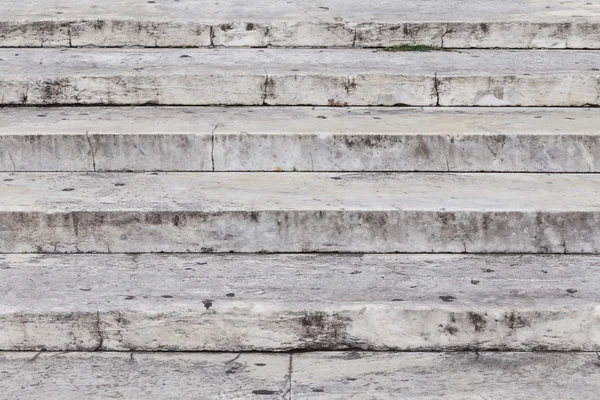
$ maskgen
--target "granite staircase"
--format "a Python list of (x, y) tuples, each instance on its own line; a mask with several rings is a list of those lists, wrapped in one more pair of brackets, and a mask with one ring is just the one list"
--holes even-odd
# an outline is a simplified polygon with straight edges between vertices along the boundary
[(51, 0), (27, 0), (0, 3), (0, 397), (8, 399), (232, 399), (236, 398), (277, 399), (598, 399), (600, 384), (600, 113), (600, 3), (580, 0), (479, 0), (375, 1), (337, 0), (237, 1), (147, 0), (58, 2)]

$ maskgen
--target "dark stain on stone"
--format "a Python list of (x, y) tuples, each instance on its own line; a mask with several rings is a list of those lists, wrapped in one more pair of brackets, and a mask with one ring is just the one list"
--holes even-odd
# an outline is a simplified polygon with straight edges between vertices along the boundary
[(451, 302), (456, 299), (456, 298), (452, 296), (447, 295), (445, 296), (439, 296), (439, 300), (440, 299), (444, 302)]
[(406, 301), (404, 299), (392, 299), (392, 302), (399, 302)]
[(180, 217), (178, 215), (174, 215), (172, 218), (172, 223), (175, 227), (179, 227), (180, 225)]
[(40, 117), (45, 117), (48, 115), (44, 114), (40, 114), (36, 116)]
[(317, 116), (317, 118), (322, 119), (327, 119), (327, 117), (325, 116)]
[(214, 252), (214, 248), (210, 247), (202, 247), (201, 250), (201, 252), (206, 253), (212, 253)]
[(125, 185), (125, 183), (115, 183), (115, 186), (120, 187), (126, 186)]
[(361, 271), (353, 271), (349, 273), (351, 274), (349, 275), (355, 275), (360, 274), (363, 272)]
[[(455, 335), (459, 331), (457, 327), (450, 325), (446, 325), (448, 326), (443, 326), (443, 331), (451, 335)], [(442, 326), (441, 324), (440, 326)]]
[(340, 180), (343, 178), (339, 177), (332, 177), (329, 179), (336, 180)]
[(70, 82), (68, 78), (59, 78), (55, 79), (48, 79), (41, 82), (41, 98), (44, 103), (51, 103), (64, 97), (66, 98), (67, 90), (70, 86)]
[(189, 55), (183, 54), (185, 55), (181, 55), (180, 58), (191, 58), (191, 56)]
[(233, 24), (230, 23), (220, 24), (220, 29), (225, 32), (226, 32), (233, 29)]
[(213, 304), (213, 300), (205, 300), (202, 302), (203, 304), (207, 310), (211, 308)]
[(73, 191), (76, 189), (72, 188), (65, 188), (63, 189), (62, 190), (62, 191), (67, 192)]
[(10, 182), (14, 181), (14, 179), (4, 179), (5, 182)]
[(80, 288), (81, 291), (85, 291), (86, 292), (91, 291), (91, 288)]
[(247, 31), (251, 31), (255, 29), (255, 27), (254, 23), (247, 23), (246, 25), (246, 29)]
[(529, 325), (528, 321), (517, 313), (513, 312), (512, 312), (505, 315), (505, 322), (510, 329), (513, 330), (520, 328), (523, 328)]
[(316, 345), (316, 347), (329, 347), (333, 344), (337, 344), (346, 337), (346, 330), (348, 325), (351, 321), (350, 317), (343, 316), (337, 313), (330, 314), (322, 312), (306, 312), (300, 321), (303, 339), (310, 341), (312, 345)]
[(135, 299), (135, 296), (131, 295), (128, 295), (126, 296), (125, 297), (126, 300), (131, 300)]
[(566, 291), (570, 294), (576, 293), (578, 291), (575, 289), (567, 289)]
[(358, 379), (356, 378), (352, 378), (348, 377), (347, 379), (346, 377), (346, 380), (351, 381), (355, 381)]
[(482, 272), (486, 273), (490, 273), (495, 272), (495, 270), (487, 268), (483, 268), (482, 271)]
[(207, 262), (198, 262), (195, 264), (200, 265), (206, 265), (209, 263)]
[(254, 363), (255, 366), (259, 366), (263, 367), (261, 366), (265, 366), (268, 364), (262, 363)]
[(478, 280), (477, 280), (471, 279), (471, 284), (476, 285), (477, 285), (481, 282)]
[(549, 272), (546, 270), (541, 270), (542, 273), (546, 274)]
[(320, 393), (324, 392), (324, 390), (322, 389), (312, 389), (313, 392)]
[(480, 23), (479, 25), (482, 32), (486, 34), (489, 32), (489, 27), (487, 23)]
[(235, 293), (228, 293), (227, 292), (226, 297), (230, 297), (231, 298), (235, 297)]
[(475, 329), (475, 332), (482, 332), (484, 331), (486, 326), (487, 326), (487, 322), (485, 318), (479, 314), (472, 312), (468, 312), (467, 316), (469, 320), (473, 325)]
[(270, 390), (260, 389), (262, 390), (253, 390), (252, 393), (258, 395), (270, 395), (277, 394), (278, 392)]
[(171, 295), (161, 295), (162, 298), (166, 298), (169, 299), (174, 297)]
[(259, 212), (253, 211), (249, 213), (250, 219), (250, 220), (254, 222), (258, 222), (259, 220), (260, 215)]

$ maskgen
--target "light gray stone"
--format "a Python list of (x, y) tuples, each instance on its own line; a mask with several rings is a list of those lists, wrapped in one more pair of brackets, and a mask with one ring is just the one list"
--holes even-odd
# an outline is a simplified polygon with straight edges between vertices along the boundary
[(600, 251), (600, 176), (593, 174), (571, 174), (369, 173), (140, 173), (136, 174), (84, 173), (1, 173), (0, 252), (347, 252), (594, 253)]
[(374, 50), (238, 49), (98, 50), (84, 49), (1, 49), (0, 57), (0, 104), (11, 105), (91, 104), (140, 105), (358, 105), (481, 106), (572, 106), (599, 105), (600, 81), (600, 54), (592, 51), (502, 51), (480, 50), (437, 52), (408, 52), (394, 53)]
[(158, 399), (289, 399), (289, 355), (241, 354), (125, 353), (14, 353), (0, 353), (0, 375), (2, 379), (2, 394), (4, 398), (28, 400), (43, 398), (51, 400), (68, 400), (121, 398), (133, 400)]
[(445, 171), (532, 172), (600, 172), (600, 109), (479, 108), (361, 108), (199, 107), (156, 107), (30, 108), (4, 108), (0, 122), (0, 171), (211, 171), (301, 171)]
[(97, 2), (90, 0), (82, 0), (75, 3), (60, 4), (47, 0), (30, 0), (0, 4), (0, 45), (31, 47), (74, 46), (149, 46), (153, 47), (188, 46), (344, 46), (387, 46), (401, 44), (423, 44), (452, 47), (558, 48), (599, 48), (600, 7), (594, 2), (583, 0), (560, 2), (549, 0), (514, 0), (502, 2), (487, 0), (475, 2), (464, 0), (393, 1), (375, 0), (367, 2), (355, 0), (302, 1), (264, 0), (249, 2), (238, 0), (199, 3), (193, 0), (143, 2), (131, 0)]
[(19, 255), (0, 255), (0, 350), (274, 351), (307, 349), (426, 350), (430, 351), (471, 349), (600, 351), (599, 256), (410, 255), (317, 255), (313, 254), (245, 255), (150, 255)]
[(312, 353), (293, 355), (293, 366), (292, 399), (299, 399), (407, 399), (430, 400), (542, 400), (553, 399), (576, 400), (595, 400), (600, 390), (600, 369), (598, 355), (591, 353), (422, 353), (355, 353)]

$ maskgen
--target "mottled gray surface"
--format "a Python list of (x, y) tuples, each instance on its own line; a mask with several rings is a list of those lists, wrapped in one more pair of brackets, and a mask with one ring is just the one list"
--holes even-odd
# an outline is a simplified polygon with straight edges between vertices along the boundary
[(290, 399), (289, 388), (289, 355), (255, 354), (233, 354), (133, 353), (12, 353), (0, 353), (0, 375), (2, 382), (2, 399), (36, 400), (42, 398), (50, 400), (110, 399), (115, 398), (134, 400), (159, 399)]
[(568, 253), (594, 253), (600, 251), (600, 175), (585, 174), (355, 173), (209, 173), (1, 173), (0, 252), (379, 252)]
[(558, 399), (565, 400), (596, 400), (600, 391), (600, 359), (594, 353), (448, 353), (406, 353), (402, 354), (380, 353), (310, 353), (293, 356), (292, 399), (355, 399), (360, 400), (385, 399), (446, 400), (538, 400)]
[(88, 108), (64, 107), (42, 108), (4, 108), (0, 122), (0, 171), (335, 171), (469, 171), (512, 172), (600, 172), (600, 109), (483, 108), (380, 108), (196, 107), (110, 107)]
[(216, 2), (199, 2), (192, 0), (169, 1), (165, 0), (148, 1), (134, 0), (98, 2), (91, 0), (68, 3), (49, 0), (30, 0), (0, 4), (0, 46), (44, 47), (59, 46), (192, 46), (386, 46), (407, 43), (416, 43), (452, 47), (563, 48), (598, 48), (600, 8), (596, 3), (585, 0), (558, 1), (554, 0), (467, 1), (463, 0), (360, 1), (356, 0), (261, 0), (257, 1), (223, 0)]
[(547, 350), (600, 350), (600, 295), (597, 289), (600, 278), (600, 256), (394, 255), (147, 255), (0, 255), (0, 350), (92, 350), (191, 351), (206, 350), (227, 351), (360, 348), (371, 350), (454, 350), (458, 349)]
[(360, 49), (309, 50), (303, 49), (146, 49), (142, 50), (122, 49), (0, 49), (0, 104), (15, 105), (86, 104), (149, 105), (339, 105), (504, 106), (569, 106), (600, 105), (600, 53), (592, 51), (521, 51), (479, 50), (436, 52), (403, 52), (397, 53)]

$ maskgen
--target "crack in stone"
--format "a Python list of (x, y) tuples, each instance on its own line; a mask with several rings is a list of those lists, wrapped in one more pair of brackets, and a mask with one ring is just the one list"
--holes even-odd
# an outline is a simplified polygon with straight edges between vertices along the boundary
[(214, 41), (215, 37), (215, 28), (212, 24), (209, 28), (209, 35), (210, 43), (210, 47), (215, 47)]
[(101, 320), (100, 313), (98, 310), (96, 320), (96, 333), (98, 337), (99, 342), (98, 346), (92, 351), (100, 351), (104, 350), (104, 336), (103, 332), (101, 328)]
[(437, 72), (435, 72), (434, 75), (434, 84), (433, 88), (434, 90), (434, 94), (436, 98), (436, 102), (435, 106), (440, 106), (440, 99), (439, 84), (440, 84), (439, 80), (437, 76)]
[(215, 160), (214, 156), (215, 140), (215, 132), (217, 129), (219, 125), (220, 124), (216, 124), (212, 131), (211, 142), (211, 154), (212, 170), (214, 173), (215, 169)]
[(8, 156), (12, 164), (13, 168), (13, 172), (16, 172), (16, 166), (14, 162), (13, 158), (10, 152), (8, 152)]
[(86, 131), (86, 137), (88, 144), (89, 145), (92, 158), (93, 166), (93, 171), (96, 172), (96, 164), (95, 155), (96, 151), (91, 142), (90, 136), (89, 135), (89, 131)]
[(43, 351), (40, 351), (34, 355), (29, 361), (30, 362), (34, 362), (40, 355)]

